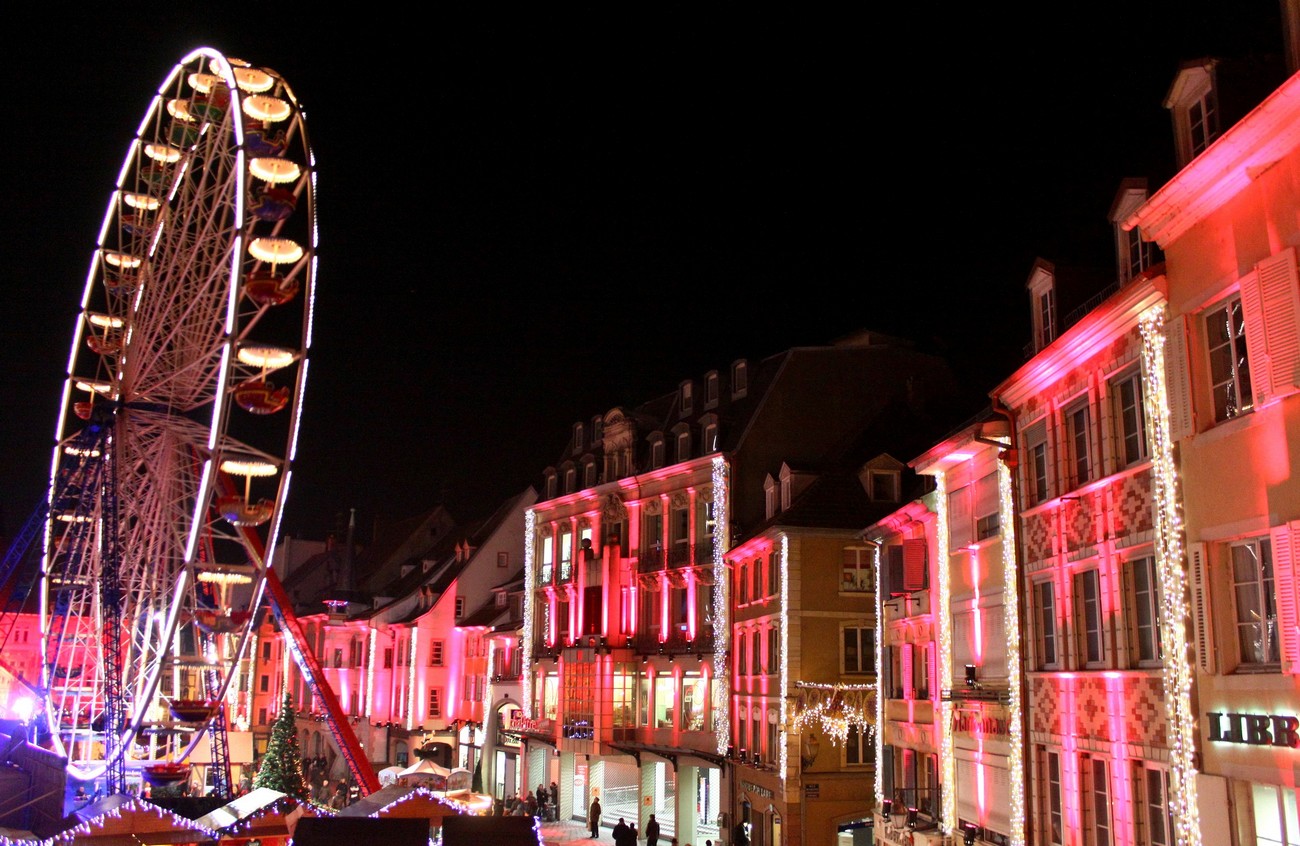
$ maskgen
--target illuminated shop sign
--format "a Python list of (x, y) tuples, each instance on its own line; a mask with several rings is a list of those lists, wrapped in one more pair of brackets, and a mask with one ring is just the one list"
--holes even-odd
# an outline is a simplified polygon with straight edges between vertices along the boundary
[(1266, 715), (1218, 712), (1208, 712), (1209, 741), (1261, 746), (1288, 747), (1293, 748), (1300, 747), (1300, 718), (1286, 715)]
[(991, 708), (984, 710), (959, 708), (953, 711), (952, 722), (953, 732), (958, 735), (983, 738), (1000, 737), (1010, 737), (1010, 723), (1005, 708)]

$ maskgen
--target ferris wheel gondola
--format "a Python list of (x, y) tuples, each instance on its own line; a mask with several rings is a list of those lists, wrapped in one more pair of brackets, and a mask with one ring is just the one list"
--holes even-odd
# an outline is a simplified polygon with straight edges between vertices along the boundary
[[(273, 547), (288, 493), (307, 372), (315, 269), (314, 165), (301, 106), (285, 79), (275, 72), (202, 47), (179, 61), (157, 91), (129, 148), (107, 208), (81, 299), (55, 435), (40, 593), (45, 723), (72, 776), (119, 780), (139, 739), (166, 735), (148, 729), (182, 714), (208, 725), (246, 725), (249, 705), (234, 682), (248, 652), (265, 574), (264, 551)], [(204, 731), (190, 731), (188, 748), (168, 748), (167, 763), (182, 763)]]

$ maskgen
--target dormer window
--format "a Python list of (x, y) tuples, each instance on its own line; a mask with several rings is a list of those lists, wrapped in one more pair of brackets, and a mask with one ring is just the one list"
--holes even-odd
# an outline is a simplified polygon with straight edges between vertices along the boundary
[(686, 417), (693, 414), (693, 385), (691, 381), (687, 381), (682, 383), (679, 390), (680, 417)]
[(702, 454), (708, 454), (714, 452), (718, 449), (718, 425), (714, 422), (709, 422), (704, 425), (701, 449)]
[(660, 469), (664, 464), (665, 450), (665, 446), (661, 435), (656, 434), (650, 445), (650, 469)]
[(593, 447), (599, 445), (603, 435), (603, 418), (599, 415), (593, 417), (591, 424), (591, 443)]
[(1185, 166), (1209, 147), (1220, 136), (1219, 113), (1214, 82), (1214, 63), (1210, 62), (1193, 63), (1180, 69), (1165, 101), (1164, 106), (1170, 110), (1174, 125), (1176, 146), (1179, 167)]
[(777, 512), (777, 494), (778, 486), (774, 477), (769, 474), (765, 477), (764, 483), (765, 503), (765, 515), (766, 519), (771, 519)]
[(1143, 241), (1139, 228), (1124, 229), (1123, 224), (1148, 198), (1146, 179), (1127, 179), (1122, 183), (1111, 209), (1110, 219), (1115, 229), (1118, 275), (1121, 283), (1126, 283), (1139, 276), (1151, 267), (1163, 261), (1163, 255), (1155, 243)]
[(677, 434), (676, 441), (677, 461), (682, 462), (687, 461), (691, 456), (691, 439), (689, 430), (683, 430)]
[(710, 371), (705, 378), (705, 408), (710, 409), (717, 406), (719, 399), (719, 379), (717, 371)]
[(575, 423), (573, 427), (573, 441), (572, 450), (575, 454), (581, 451), (585, 448), (584, 431), (584, 425), (581, 423)]
[(564, 493), (573, 493), (576, 489), (576, 469), (571, 466), (565, 470), (564, 483)]
[(738, 360), (732, 364), (731, 373), (731, 396), (733, 400), (745, 397), (747, 392), (747, 364), (745, 360)]
[(1056, 306), (1054, 265), (1039, 259), (1031, 273), (1027, 287), (1030, 294), (1032, 309), (1033, 343), (1035, 353), (1040, 351), (1052, 343), (1056, 336)]
[(596, 466), (594, 460), (589, 459), (584, 464), (584, 487), (592, 487), (596, 485), (597, 479)]
[(545, 495), (547, 499), (553, 499), (557, 494), (557, 474), (553, 471), (547, 471), (544, 477)]
[(780, 500), (779, 507), (783, 511), (789, 508), (792, 497), (792, 473), (788, 467), (783, 467), (779, 482), (779, 492)]

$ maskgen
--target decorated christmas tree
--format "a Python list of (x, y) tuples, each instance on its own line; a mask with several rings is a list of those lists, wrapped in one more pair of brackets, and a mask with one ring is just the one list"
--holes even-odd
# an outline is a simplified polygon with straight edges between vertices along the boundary
[(308, 801), (309, 793), (302, 771), (302, 758), (295, 729), (294, 714), (290, 697), (286, 694), (279, 714), (272, 725), (269, 741), (258, 771), (252, 782), (254, 788), (266, 787), (303, 801)]

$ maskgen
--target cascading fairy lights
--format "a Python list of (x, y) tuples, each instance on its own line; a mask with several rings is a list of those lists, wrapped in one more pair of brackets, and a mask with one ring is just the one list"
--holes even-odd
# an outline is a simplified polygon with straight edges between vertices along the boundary
[(1139, 322), (1142, 341), (1142, 378), (1146, 418), (1151, 445), (1155, 504), (1156, 556), (1160, 582), (1161, 634), (1165, 657), (1162, 672), (1170, 741), (1170, 803), (1177, 846), (1201, 846), (1194, 754), (1197, 732), (1190, 699), (1193, 676), (1186, 633), (1189, 614), (1182, 534), (1183, 530), (1176, 465), (1173, 459), (1164, 352), (1165, 338), (1165, 306), (1156, 305), (1143, 314)]
[(871, 736), (876, 732), (876, 685), (828, 684), (798, 681), (793, 685), (797, 692), (798, 706), (790, 725), (795, 732), (811, 727), (820, 729), (835, 745), (847, 744), (850, 728), (854, 726)]
[[(874, 645), (875, 649), (874, 666), (878, 675), (883, 665), (884, 616), (879, 598), (879, 590), (881, 583), (881, 544), (877, 542), (873, 547), (873, 557), (874, 583), (877, 593), (875, 608), (876, 615)], [(884, 797), (883, 766), (875, 766), (874, 773), (875, 808), (881, 808)], [(875, 720), (878, 727), (884, 727), (884, 696), (878, 695), (875, 702)], [(876, 754), (875, 759), (879, 763), (885, 760), (883, 731), (877, 730), (875, 737)]]
[[(952, 677), (952, 654), (950, 612), (950, 563), (949, 524), (947, 502), (946, 473), (938, 470), (935, 474), (936, 551), (934, 559), (937, 573), (937, 606), (940, 610), (933, 624), (938, 631), (939, 648), (937, 657), (938, 687), (950, 685)], [(940, 697), (937, 725), (942, 783), (946, 789), (941, 789), (941, 830), (944, 835), (952, 835), (957, 814), (955, 788), (955, 753), (951, 722), (952, 704)]]
[[(1009, 846), (1025, 846), (1024, 765), (1024, 755), (1022, 721), (1022, 693), (1020, 672), (1021, 650), (1019, 611), (1019, 571), (1017, 567), (1014, 500), (1011, 469), (1005, 461), (998, 461), (999, 514), (1003, 576), (1004, 629), (1007, 637), (1008, 716), (1009, 730), (1008, 776), (1010, 787), (1009, 834)], [(1010, 449), (1009, 439), (1005, 439), (1006, 447)]]
[[(789, 599), (788, 576), (789, 546), (789, 536), (783, 532), (780, 537), (780, 585), (780, 648), (781, 652), (780, 667), (780, 700), (779, 723), (787, 726), (789, 706), (789, 662), (788, 658), (789, 624), (788, 603)], [(788, 755), (788, 743), (781, 742), (779, 752), (779, 768), (781, 780), (785, 781), (787, 777)]]
[(713, 654), (713, 689), (712, 693), (715, 735), (718, 754), (724, 754), (730, 742), (729, 707), (729, 676), (727, 672), (727, 649), (729, 642), (730, 617), (727, 600), (728, 582), (725, 555), (729, 546), (729, 518), (727, 510), (729, 475), (729, 466), (720, 455), (712, 458), (711, 475), (715, 528), (713, 536), (713, 588), (712, 592), (714, 649)]
[(532, 674), (531, 664), (534, 603), (534, 549), (536, 525), (536, 512), (529, 508), (525, 514), (524, 553), (524, 575), (523, 632), (524, 642), (521, 658), (522, 664), (520, 681), (521, 689), (521, 706), (525, 717), (533, 717)]

